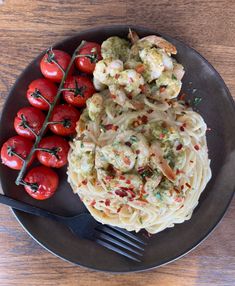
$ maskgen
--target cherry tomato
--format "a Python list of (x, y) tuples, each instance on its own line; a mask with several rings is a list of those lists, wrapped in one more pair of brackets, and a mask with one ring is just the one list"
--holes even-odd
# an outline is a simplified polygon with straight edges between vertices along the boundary
[(52, 132), (58, 135), (66, 136), (71, 135), (75, 133), (76, 123), (78, 120), (80, 116), (80, 114), (78, 110), (72, 106), (66, 104), (56, 105), (52, 113), (52, 115), (50, 119), (50, 122), (58, 122), (49, 124), (49, 127)]
[[(46, 102), (52, 103), (54, 100), (57, 93), (57, 87), (54, 83), (47, 79), (41, 78), (40, 78), (31, 82), (28, 88), (27, 92), (27, 96), (29, 103), (33, 106), (43, 110), (48, 110), (50, 105)], [(42, 99), (44, 97), (46, 100)]]
[[(15, 136), (10, 138), (3, 144), (3, 145), (1, 149), (1, 155), (2, 163), (12, 169), (19, 170), (22, 168), (24, 160), (28, 155), (34, 143), (30, 140), (20, 136)], [(34, 156), (33, 155), (28, 165), (28, 166), (31, 164), (34, 159)]]
[[(14, 127), (17, 133), (22, 136), (31, 139), (35, 139), (35, 134), (34, 136), (33, 132), (38, 135), (41, 129), (45, 119), (45, 116), (42, 111), (34, 107), (24, 107), (18, 111), (14, 121)], [(26, 127), (29, 126), (29, 128)]]
[(91, 57), (77, 57), (75, 61), (75, 63), (78, 69), (83, 72), (90, 74), (92, 74), (95, 68), (96, 62), (97, 62), (102, 59), (101, 52), (101, 48), (99, 44), (92, 42), (87, 42), (81, 49), (80, 48), (79, 55), (88, 55)]
[(47, 167), (43, 166), (37, 166), (39, 167), (32, 168), (27, 174), (24, 180), (23, 184), (26, 191), (29, 195), (36, 199), (40, 200), (44, 200), (50, 198), (55, 192), (58, 186), (59, 181), (58, 176), (53, 170)]
[(75, 105), (73, 106), (81, 107), (85, 106), (86, 102), (87, 99), (92, 96), (95, 91), (95, 89), (92, 82), (89, 78), (82, 76), (72, 76), (67, 79), (64, 85), (64, 88), (71, 89), (73, 90), (71, 91), (63, 91), (63, 94), (64, 100), (70, 104)]
[(44, 150), (41, 150), (37, 151), (37, 157), (40, 163), (48, 167), (60, 168), (61, 167), (67, 164), (67, 157), (69, 149), (70, 148), (68, 143), (64, 138), (57, 136), (51, 136), (43, 138), (39, 144), (38, 148), (42, 149)]
[[(63, 75), (61, 68), (65, 71), (70, 63), (71, 57), (69, 54), (63, 51), (59, 50), (48, 50), (47, 52), (42, 59), (40, 63), (40, 68), (43, 75), (47, 78), (55, 82), (61, 82)], [(72, 66), (69, 72), (69, 75), (71, 75), (74, 69), (74, 66)], [(56, 65), (55, 61), (56, 62), (58, 63)]]

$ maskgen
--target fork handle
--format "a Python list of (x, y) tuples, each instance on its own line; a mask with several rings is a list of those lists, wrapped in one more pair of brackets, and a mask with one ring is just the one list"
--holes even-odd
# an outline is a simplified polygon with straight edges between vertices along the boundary
[(63, 217), (58, 215), (42, 209), (31, 205), (15, 199), (9, 197), (5, 195), (0, 194), (0, 203), (12, 207), (10, 208), (16, 209), (22, 211), (26, 213), (32, 214), (37, 216), (46, 217), (57, 221), (61, 221), (62, 223)]

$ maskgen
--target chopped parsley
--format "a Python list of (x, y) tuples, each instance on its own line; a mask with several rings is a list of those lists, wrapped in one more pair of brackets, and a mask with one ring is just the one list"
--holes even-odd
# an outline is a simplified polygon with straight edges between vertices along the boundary
[(193, 107), (194, 106), (197, 106), (199, 103), (200, 105), (200, 103), (202, 100), (203, 99), (199, 97), (195, 97), (192, 102)]
[(172, 78), (173, 80), (177, 80), (177, 77), (173, 74), (172, 73)]
[(133, 135), (130, 137), (130, 141), (132, 144), (138, 142), (138, 138), (134, 135)]
[(155, 197), (160, 200), (162, 200), (162, 197), (160, 193), (156, 193)]

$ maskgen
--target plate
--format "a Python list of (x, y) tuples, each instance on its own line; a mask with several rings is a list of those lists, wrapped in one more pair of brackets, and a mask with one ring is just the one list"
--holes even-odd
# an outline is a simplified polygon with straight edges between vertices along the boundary
[[(142, 27), (131, 26), (141, 37), (151, 34), (157, 34), (165, 38), (176, 46), (178, 51), (176, 58), (178, 62), (183, 64), (186, 72), (183, 81), (183, 91), (191, 97), (197, 96), (203, 98), (197, 109), (211, 130), (207, 132), (207, 138), (212, 171), (212, 178), (200, 198), (199, 204), (190, 220), (152, 236), (146, 249), (142, 263), (133, 262), (99, 246), (88, 240), (80, 239), (72, 234), (67, 228), (53, 221), (16, 211), (14, 212), (19, 221), (28, 233), (39, 243), (54, 254), (75, 264), (99, 271), (118, 272), (127, 272), (147, 270), (172, 261), (182, 256), (197, 246), (215, 227), (223, 216), (232, 198), (235, 187), (235, 179), (234, 175), (235, 165), (235, 105), (227, 87), (218, 73), (204, 58), (193, 49), (177, 40)], [(86, 209), (76, 194), (75, 196), (66, 180), (66, 169), (60, 169), (59, 173), (60, 179), (60, 185), (56, 194), (51, 198), (43, 202), (37, 201), (28, 196), (23, 189), (14, 184), (17, 172), (0, 164), (0, 177), (4, 193), (9, 196), (54, 212), (61, 215), (74, 215)], [(33, 80), (42, 76), (40, 72), (39, 63), (43, 53), (33, 60), (19, 77), (9, 94), (3, 109), (0, 121), (0, 145), (10, 137), (14, 135), (13, 123), (14, 117), (19, 108), (29, 105), (25, 96), (28, 84)], [(110, 36), (115, 35), (126, 38), (129, 26), (112, 26), (96, 28), (82, 32), (55, 45), (54, 47), (72, 53), (82, 40), (101, 42)]]

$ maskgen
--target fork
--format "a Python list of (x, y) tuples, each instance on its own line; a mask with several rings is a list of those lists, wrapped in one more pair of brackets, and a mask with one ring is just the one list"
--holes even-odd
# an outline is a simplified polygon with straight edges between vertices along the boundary
[(45, 210), (3, 195), (0, 194), (0, 203), (21, 211), (35, 215), (52, 219), (65, 225), (76, 235), (81, 238), (91, 240), (106, 248), (130, 259), (137, 262), (140, 262), (144, 252), (144, 246), (146, 246), (146, 242), (130, 232), (120, 228), (107, 225), (103, 225), (98, 222), (88, 213), (83, 213), (73, 216), (67, 217), (58, 215)]

